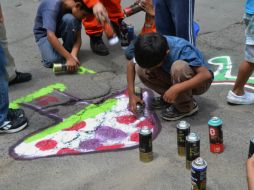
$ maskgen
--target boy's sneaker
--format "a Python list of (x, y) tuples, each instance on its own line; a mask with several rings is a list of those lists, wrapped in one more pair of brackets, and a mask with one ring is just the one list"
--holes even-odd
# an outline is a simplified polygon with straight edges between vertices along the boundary
[(253, 104), (254, 102), (254, 93), (251, 93), (246, 91), (245, 90), (244, 95), (240, 96), (236, 95), (231, 89), (228, 93), (227, 98), (227, 102), (231, 103), (232, 104)]
[(4, 122), (0, 127), (0, 133), (13, 133), (23, 130), (26, 126), (27, 128), (28, 122), (26, 117), (20, 117), (16, 116), (15, 118), (13, 117)]
[(161, 113), (161, 117), (166, 120), (169, 121), (173, 121), (178, 120), (187, 116), (190, 116), (197, 112), (199, 109), (196, 102), (194, 102), (194, 106), (192, 110), (186, 113), (181, 113), (172, 105), (170, 106)]
[(151, 102), (151, 108), (154, 109), (162, 109), (167, 107), (171, 105), (170, 104), (164, 101), (162, 97), (161, 96), (159, 97), (154, 97)]
[(98, 35), (91, 35), (90, 38), (90, 46), (93, 52), (98, 55), (105, 56), (109, 54), (109, 51), (104, 42), (103, 43), (102, 35), (96, 36)]
[(15, 109), (9, 108), (7, 116), (7, 118), (12, 118), (15, 117), (13, 118), (18, 117), (25, 117), (25, 113), (23, 109)]

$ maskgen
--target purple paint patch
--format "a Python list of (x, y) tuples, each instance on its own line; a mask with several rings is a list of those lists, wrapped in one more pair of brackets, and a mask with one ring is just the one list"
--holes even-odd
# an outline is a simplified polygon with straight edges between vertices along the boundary
[(85, 150), (95, 150), (97, 147), (102, 145), (99, 139), (91, 139), (89, 140), (83, 141), (79, 144), (79, 148)]
[(110, 139), (114, 140), (115, 139), (123, 139), (127, 137), (128, 135), (126, 133), (119, 129), (115, 129), (107, 126), (101, 126), (96, 132), (96, 137), (100, 139), (106, 140)]

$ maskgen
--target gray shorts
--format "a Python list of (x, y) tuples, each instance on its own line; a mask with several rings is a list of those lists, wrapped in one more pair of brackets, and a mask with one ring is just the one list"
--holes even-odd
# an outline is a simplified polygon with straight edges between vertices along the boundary
[(245, 26), (246, 24), (245, 37), (246, 37), (245, 44), (245, 60), (249, 62), (254, 63), (254, 15), (252, 14), (245, 14), (244, 16)]

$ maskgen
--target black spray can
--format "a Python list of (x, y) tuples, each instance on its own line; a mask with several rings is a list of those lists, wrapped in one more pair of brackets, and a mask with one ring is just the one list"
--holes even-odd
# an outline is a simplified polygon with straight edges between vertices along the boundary
[(186, 169), (190, 169), (191, 167), (191, 162), (200, 156), (200, 138), (197, 133), (191, 132), (186, 138)]
[(250, 140), (249, 151), (248, 158), (250, 158), (254, 153), (254, 138), (253, 136)]
[(139, 147), (140, 157), (140, 161), (145, 162), (149, 162), (153, 160), (152, 142), (152, 133), (151, 129), (146, 126), (145, 126), (143, 127), (142, 127), (139, 133)]
[(181, 156), (185, 156), (186, 144), (186, 137), (189, 135), (190, 131), (190, 124), (188, 122), (184, 121), (180, 121), (177, 125), (177, 141), (178, 155)]

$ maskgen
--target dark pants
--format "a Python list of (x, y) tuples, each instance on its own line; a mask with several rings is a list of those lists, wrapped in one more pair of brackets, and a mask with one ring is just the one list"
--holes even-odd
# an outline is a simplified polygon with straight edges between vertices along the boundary
[(155, 19), (157, 32), (158, 32), (164, 35), (170, 35), (180, 37), (185, 39), (191, 43), (194, 44), (193, 22), (194, 8), (195, 0), (156, 0), (155, 2), (154, 0), (156, 14), (155, 15)]
[(8, 82), (6, 68), (6, 59), (3, 48), (2, 47), (0, 43), (0, 126), (6, 120), (7, 116), (9, 103), (8, 94)]
[[(194, 72), (187, 62), (179, 60), (179, 61), (174, 62), (171, 68), (170, 73), (170, 74), (166, 72), (160, 67), (152, 71), (138, 67), (138, 71), (137, 72), (139, 77), (143, 84), (155, 91), (161, 95), (163, 95), (172, 85), (183, 82), (192, 78), (195, 74)], [(179, 111), (185, 113), (191, 111), (193, 108), (193, 95), (200, 95), (206, 92), (209, 88), (212, 82), (212, 79), (208, 81), (204, 81), (202, 85), (198, 88), (186, 91), (181, 93), (177, 98), (174, 103), (175, 108)]]

